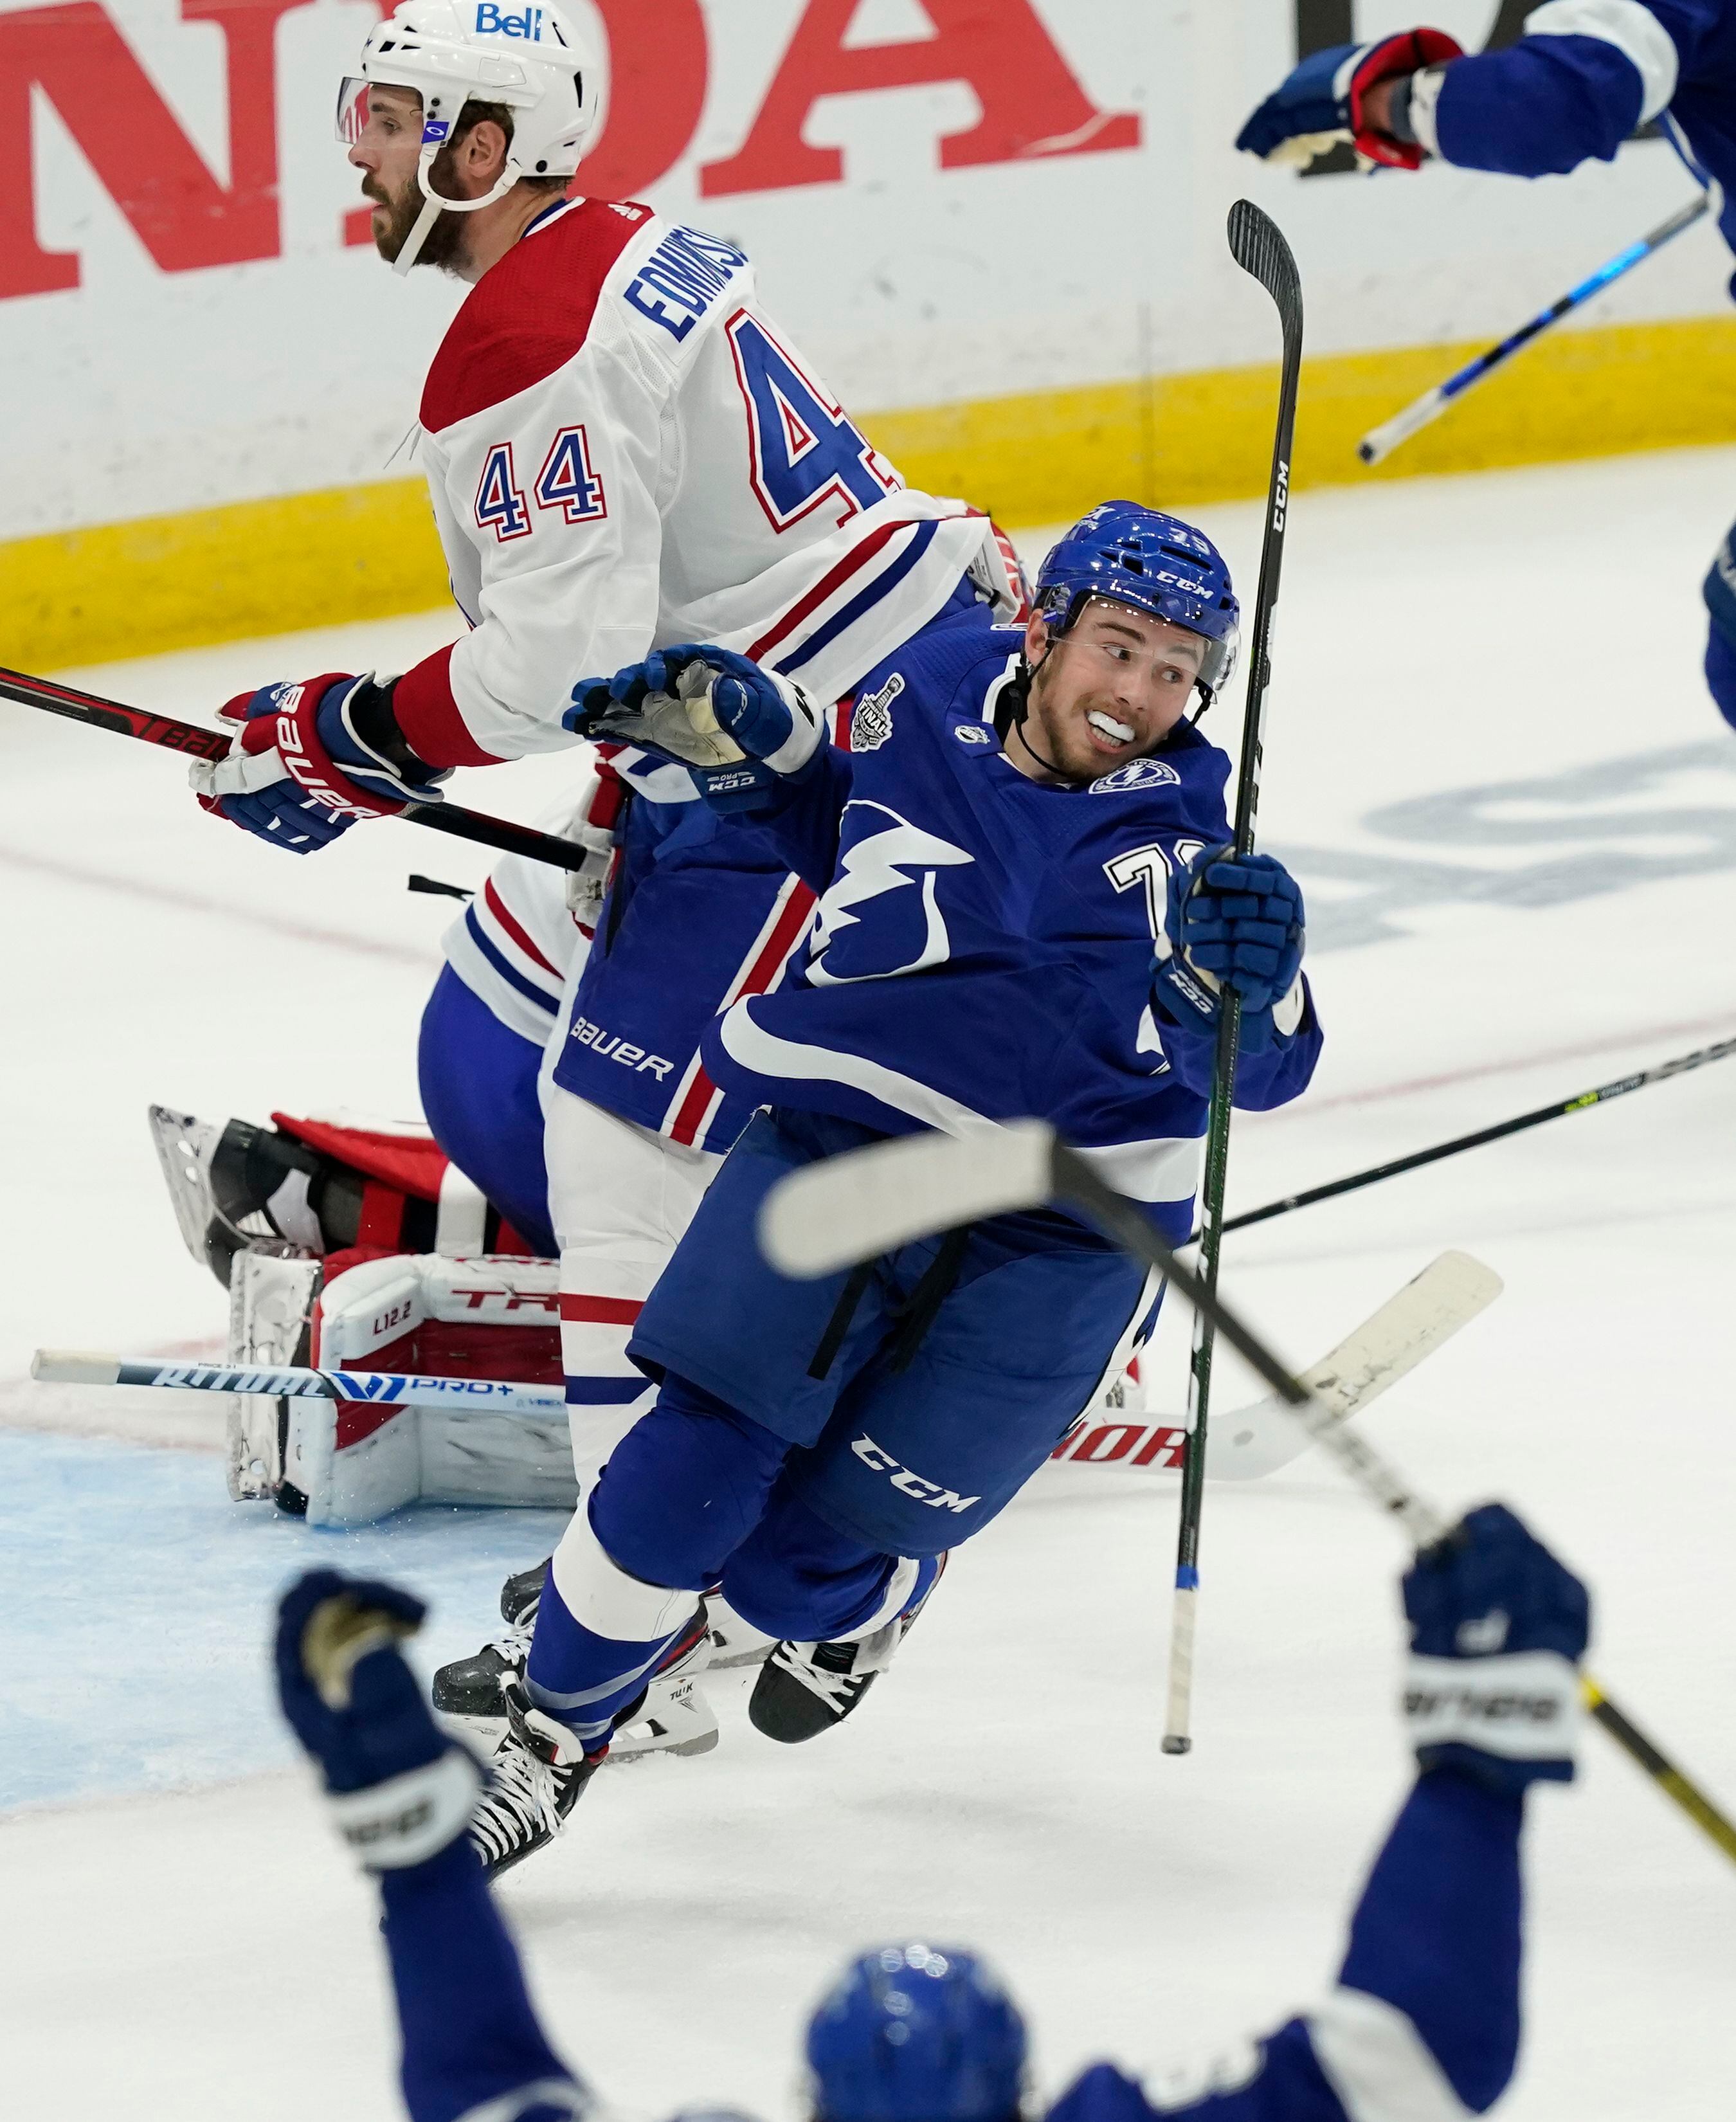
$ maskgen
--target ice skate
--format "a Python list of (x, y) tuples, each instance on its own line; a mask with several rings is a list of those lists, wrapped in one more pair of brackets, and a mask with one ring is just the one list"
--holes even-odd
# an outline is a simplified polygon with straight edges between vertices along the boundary
[(762, 1734), (783, 1743), (800, 1743), (839, 1724), (857, 1707), (875, 1678), (889, 1666), (898, 1646), (927, 1602), (945, 1570), (946, 1557), (942, 1554), (932, 1582), (915, 1606), (865, 1638), (847, 1642), (778, 1643), (757, 1679), (748, 1704), (750, 1721)]
[(502, 1691), (509, 1724), (490, 1764), (490, 1778), (472, 1816), (467, 1835), (490, 1878), (494, 1878), (553, 1840), (600, 1763), (600, 1756), (564, 1761), (559, 1756), (573, 1742), (553, 1722), (535, 1709), (516, 1678)]
[[(470, 1656), (437, 1669), (432, 1687), (433, 1707), (440, 1715), (486, 1742), (502, 1743), (509, 1727), (505, 1690), (522, 1681), (548, 1566), (546, 1563), (508, 1578), (501, 1594), (501, 1610), (509, 1631)], [(627, 1762), (660, 1752), (691, 1756), (709, 1751), (719, 1743), (718, 1720), (695, 1679), (711, 1663), (711, 1637), (702, 1632), (673, 1665), (651, 1681), (639, 1708), (618, 1725), (608, 1758), (612, 1762)]]

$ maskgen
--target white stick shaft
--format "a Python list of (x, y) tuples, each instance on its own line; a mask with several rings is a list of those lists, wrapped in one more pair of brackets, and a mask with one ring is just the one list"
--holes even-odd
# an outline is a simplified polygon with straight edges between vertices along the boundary
[(1452, 400), (1444, 390), (1438, 386), (1384, 423), (1369, 432), (1358, 445), (1358, 453), (1364, 464), (1378, 464), (1403, 442), (1440, 417)]
[(1182, 1753), (1191, 1750), (1191, 1709), (1197, 1621), (1197, 1585), (1178, 1585), (1174, 1592), (1172, 1610), (1165, 1729), (1161, 1746), (1165, 1753)]
[(81, 1352), (39, 1350), (32, 1359), (31, 1376), (40, 1381), (102, 1386), (121, 1386), (278, 1398), (321, 1398), (348, 1404), (461, 1406), (471, 1410), (542, 1419), (564, 1416), (567, 1410), (562, 1388), (488, 1379), (322, 1370), (301, 1367), (239, 1367), (174, 1363)]

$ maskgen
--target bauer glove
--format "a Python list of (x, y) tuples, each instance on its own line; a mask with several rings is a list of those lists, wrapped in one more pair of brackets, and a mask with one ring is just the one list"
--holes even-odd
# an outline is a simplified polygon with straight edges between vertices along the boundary
[(1304, 907), (1300, 887), (1276, 858), (1262, 854), (1237, 856), (1229, 845), (1201, 852), (1184, 871), (1169, 876), (1164, 935), (1157, 946), (1154, 992), (1170, 1021), (1215, 1035), (1224, 987), (1231, 987), (1242, 997), (1241, 1047), (1249, 1054), (1266, 1051), (1275, 1032), (1294, 1031), (1300, 1016), (1298, 983), (1305, 939)]
[(438, 1852), (464, 1831), (483, 1778), (471, 1754), (441, 1732), (398, 1643), (418, 1629), (426, 1610), (419, 1601), (385, 1582), (350, 1578), (327, 1568), (304, 1575), (281, 1601), (275, 1648), (278, 1684), (284, 1713), (307, 1753), (320, 1764), (337, 1829), (365, 1868), (382, 1872), (417, 1864)]
[(1426, 147), (1416, 139), (1371, 129), (1365, 116), (1365, 100), (1377, 84), (1413, 75), (1463, 56), (1463, 48), (1447, 33), (1425, 28), (1400, 33), (1369, 44), (1342, 44), (1316, 51), (1302, 60), (1274, 92), (1252, 114), (1236, 139), (1236, 147), (1272, 161), (1304, 167), (1337, 143), (1351, 142), (1364, 163), (1415, 170), (1425, 158)]
[(1589, 1637), (1587, 1589), (1504, 1505), (1489, 1504), (1472, 1511), (1443, 1540), (1419, 1553), (1402, 1582), (1404, 1609), (1412, 1629), (1404, 1704), (1407, 1731), (1421, 1769), (1456, 1766), (1497, 1789), (1515, 1793), (1535, 1779), (1571, 1780), (1580, 1714), (1579, 1663)]
[(763, 806), (778, 780), (797, 774), (812, 760), (826, 739), (825, 720), (800, 688), (732, 651), (690, 643), (660, 650), (609, 679), (584, 680), (575, 686), (564, 726), (583, 737), (628, 742), (686, 766), (704, 799), (718, 810), (749, 810)]
[(302, 855), (324, 847), (361, 818), (395, 814), (408, 804), (441, 801), (438, 785), (451, 770), (436, 771), (409, 753), (390, 713), (391, 685), (367, 676), (329, 673), (304, 682), (279, 681), (230, 700), (218, 711), (222, 718), (240, 725), (226, 760), (194, 762), (189, 779), (203, 806), (277, 846)]

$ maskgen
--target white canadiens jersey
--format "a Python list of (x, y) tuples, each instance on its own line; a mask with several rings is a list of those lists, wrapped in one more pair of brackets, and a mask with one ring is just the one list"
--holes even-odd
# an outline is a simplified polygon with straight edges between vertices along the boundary
[(661, 645), (702, 641), (735, 648), (788, 672), (819, 699), (833, 700), (943, 606), (969, 571), (1010, 615), (1018, 601), (986, 516), (905, 488), (758, 306), (753, 267), (724, 239), (668, 224), (642, 205), (578, 199), (553, 206), (468, 296), (432, 362), (421, 403), (422, 451), (455, 596), (474, 630), (399, 679), (394, 706), (406, 741), (431, 765), (479, 764), (572, 743), (560, 721), (577, 680), (609, 675)]

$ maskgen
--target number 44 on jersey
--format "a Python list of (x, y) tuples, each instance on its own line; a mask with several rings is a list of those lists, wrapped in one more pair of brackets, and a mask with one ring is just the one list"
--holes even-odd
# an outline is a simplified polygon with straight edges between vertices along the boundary
[[(604, 518), (608, 513), (603, 480), (591, 465), (584, 425), (564, 426), (554, 437), (531, 489), (531, 497), (539, 510), (558, 514), (570, 526)], [(511, 442), (492, 445), (486, 455), (474, 506), (478, 528), (492, 530), (498, 542), (506, 543), (529, 535), (535, 525), (530, 504), (518, 482)]]

